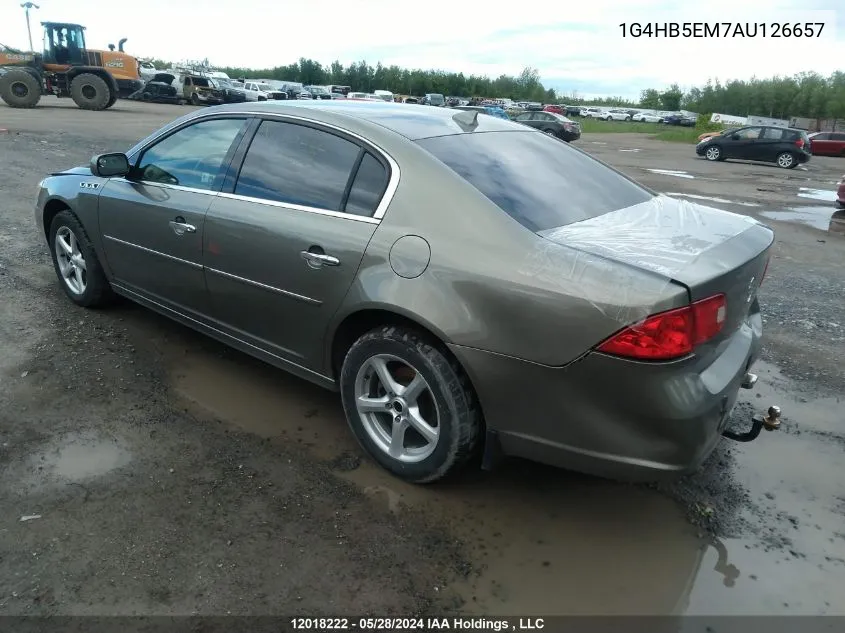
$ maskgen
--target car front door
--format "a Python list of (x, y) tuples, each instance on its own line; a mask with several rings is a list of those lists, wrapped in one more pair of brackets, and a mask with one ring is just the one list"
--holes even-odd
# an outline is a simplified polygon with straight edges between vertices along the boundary
[(202, 240), (205, 215), (213, 197), (222, 184), (225, 169), (246, 126), (247, 118), (217, 118), (189, 124), (155, 142), (133, 157), (133, 169), (127, 177), (108, 180), (99, 198), (99, 221), (107, 262), (116, 284), (134, 294), (184, 314), (208, 312), (208, 300), (202, 266)]
[(366, 248), (379, 222), (375, 216), (390, 176), (389, 163), (374, 150), (365, 150), (357, 140), (315, 125), (281, 118), (263, 118), (253, 138), (242, 142), (243, 161), (234, 159), (225, 187), (209, 208), (204, 234), (206, 278), (214, 310), (214, 317), (236, 337), (306, 370), (323, 372), (324, 335), (328, 324), (354, 280)]
[(725, 135), (724, 139), (722, 143), (723, 154), (725, 158), (745, 159), (751, 151), (749, 146), (758, 140), (761, 130), (760, 126), (750, 128), (741, 128), (734, 131), (733, 133)]
[(523, 113), (519, 115), (514, 120), (526, 125), (537, 128), (540, 122), (532, 119), (536, 113), (532, 113)]

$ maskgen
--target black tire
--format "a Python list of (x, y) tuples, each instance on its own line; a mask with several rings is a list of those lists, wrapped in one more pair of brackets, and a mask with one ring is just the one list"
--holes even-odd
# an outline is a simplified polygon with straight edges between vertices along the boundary
[(626, 117), (625, 121), (630, 122), (632, 121), (632, 117), (628, 116), (630, 117)]
[(544, 133), (553, 137), (557, 138), (557, 136), (556, 132), (552, 129), (548, 129), (544, 130)]
[(79, 108), (88, 110), (99, 111), (106, 109), (112, 103), (113, 92), (109, 86), (103, 78), (91, 73), (82, 73), (72, 80), (70, 86), (71, 97)]
[[(434, 482), (456, 474), (478, 451), (481, 437), (482, 417), (475, 393), (467, 377), (457, 362), (445, 354), (425, 336), (413, 330), (396, 326), (383, 326), (364, 334), (352, 345), (343, 362), (340, 378), (340, 387), (346, 418), (356, 439), (372, 458), (387, 470), (403, 480), (420, 484)], [(408, 463), (393, 458), (377, 445), (364, 426), (356, 406), (355, 384), (359, 371), (371, 358), (381, 354), (389, 354), (412, 366), (427, 382), (430, 394), (440, 413), (438, 418), (439, 438), (431, 454), (421, 461)]]
[(196, 106), (200, 106), (201, 102), (196, 92), (195, 92), (191, 94), (191, 101), (192, 105)]
[(793, 169), (798, 165), (798, 161), (794, 154), (790, 152), (781, 152), (776, 158), (776, 163), (779, 167), (787, 169)]
[(30, 72), (15, 69), (11, 70), (0, 76), (0, 97), (9, 106), (15, 108), (34, 108), (40, 100), (42, 93), (42, 88), (38, 79)]
[(116, 92), (114, 93), (113, 93), (105, 109), (108, 109), (112, 107), (117, 101), (119, 97), (118, 93)]
[[(68, 210), (59, 212), (54, 218), (49, 228), (49, 244), (55, 271), (61, 286), (69, 298), (79, 306), (93, 308), (104, 306), (110, 303), (114, 297), (112, 290), (85, 229), (74, 214)], [(71, 289), (63, 276), (59, 261), (59, 255), (57, 251), (57, 236), (61, 230), (68, 230), (72, 232), (77, 242), (78, 248), (84, 259), (86, 271), (85, 278), (86, 285), (82, 293), (75, 292)]]
[(144, 101), (149, 101), (153, 98), (152, 97), (151, 93), (147, 92), (143, 92), (141, 96), (141, 100)]

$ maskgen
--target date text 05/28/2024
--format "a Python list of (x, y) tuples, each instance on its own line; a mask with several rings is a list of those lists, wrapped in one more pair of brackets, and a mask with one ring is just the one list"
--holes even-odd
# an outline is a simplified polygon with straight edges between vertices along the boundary
[(734, 38), (820, 38), (824, 30), (825, 22), (653, 22), (632, 22), (619, 24), (623, 38)]
[(410, 617), (406, 618), (398, 617), (375, 618), (371, 617), (353, 618), (296, 617), (289, 620), (292, 630), (312, 631), (316, 633), (327, 633), (333, 631), (360, 631), (405, 632), (427, 633), (433, 631), (490, 631), (494, 632), (515, 631), (529, 631), (538, 632), (545, 628), (544, 618), (519, 618), (515, 620), (475, 617)]

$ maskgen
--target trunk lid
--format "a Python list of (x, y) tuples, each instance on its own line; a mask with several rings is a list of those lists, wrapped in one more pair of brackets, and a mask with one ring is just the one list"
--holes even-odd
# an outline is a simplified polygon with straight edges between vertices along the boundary
[(656, 196), (649, 201), (566, 226), (539, 232), (541, 236), (561, 245), (598, 255), (660, 275), (687, 288), (691, 303), (722, 292), (727, 298), (727, 312), (722, 334), (728, 336), (747, 318), (763, 276), (774, 237), (773, 231), (752, 218), (665, 196)]

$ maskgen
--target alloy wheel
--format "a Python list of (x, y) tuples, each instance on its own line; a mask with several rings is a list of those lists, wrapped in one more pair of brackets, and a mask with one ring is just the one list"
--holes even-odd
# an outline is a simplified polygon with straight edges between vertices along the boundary
[(63, 281), (71, 292), (77, 295), (84, 295), (87, 285), (87, 264), (80, 250), (77, 238), (70, 228), (63, 226), (58, 230), (55, 240), (56, 257)]
[(706, 158), (713, 161), (718, 160), (721, 154), (720, 148), (714, 146), (706, 149)]
[(794, 162), (794, 157), (790, 153), (784, 153), (777, 157), (777, 164), (782, 168), (791, 168)]
[(369, 358), (360, 368), (356, 376), (354, 390), (356, 409), (364, 429), (378, 448), (395, 460), (408, 463), (421, 462), (433, 453), (440, 437), (439, 410), (428, 382), (418, 370), (399, 357), (388, 354), (379, 354)]

